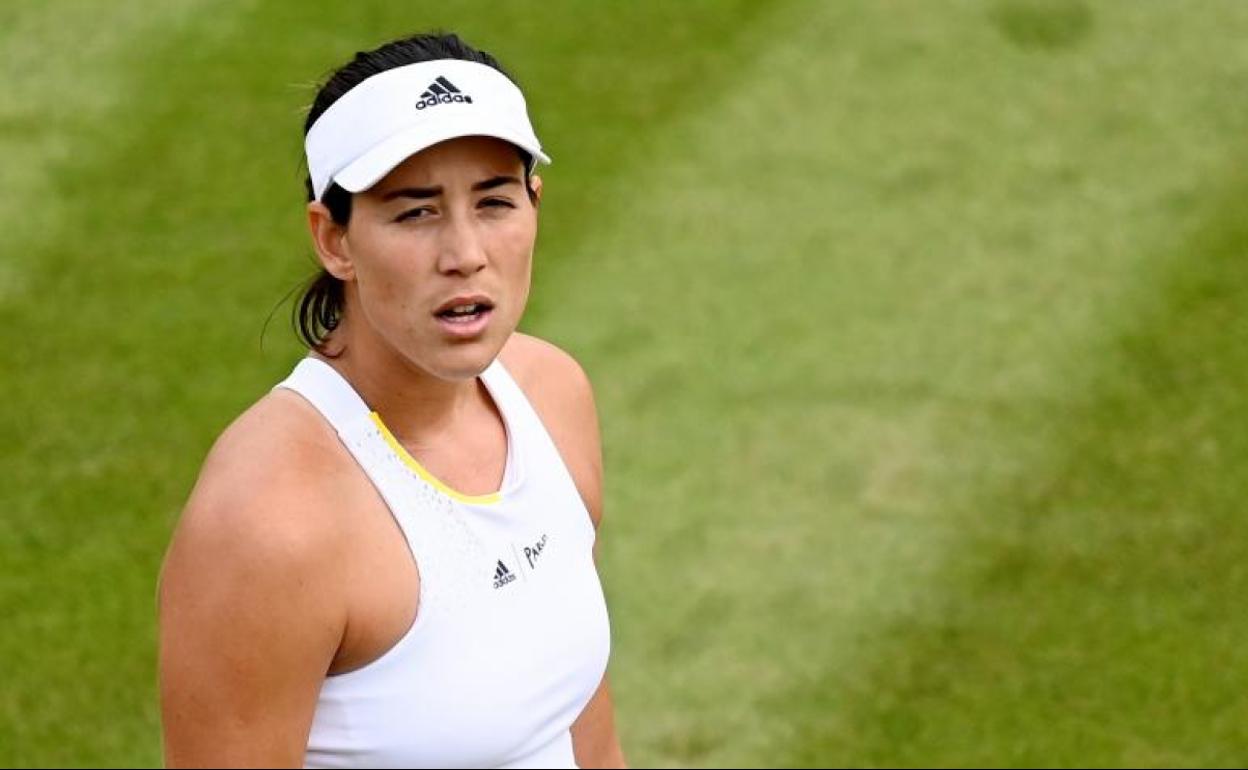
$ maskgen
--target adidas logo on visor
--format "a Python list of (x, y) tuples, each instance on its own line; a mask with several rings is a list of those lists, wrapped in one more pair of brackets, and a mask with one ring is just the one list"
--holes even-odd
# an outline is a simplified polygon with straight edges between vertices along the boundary
[(462, 92), (445, 77), (439, 76), (421, 95), (420, 100), (414, 105), (418, 111), (430, 107), (455, 102), (472, 103), (472, 98)]

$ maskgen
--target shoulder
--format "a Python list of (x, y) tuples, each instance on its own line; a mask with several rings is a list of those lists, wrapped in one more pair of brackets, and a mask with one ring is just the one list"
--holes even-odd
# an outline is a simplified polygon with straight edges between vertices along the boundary
[(581, 365), (574, 357), (549, 341), (530, 335), (516, 332), (511, 337), (499, 356), (512, 376), (531, 399), (535, 397), (552, 400), (552, 396), (569, 396), (578, 400), (588, 400), (592, 403), (592, 388), (588, 377)]
[(555, 443), (585, 502), (596, 527), (599, 522), (602, 508), (602, 460), (599, 427), (592, 385), (584, 369), (574, 357), (554, 344), (533, 336), (516, 332), (504, 347), (500, 359), (539, 415)]
[(339, 505), (351, 466), (338, 455), (345, 454), (329, 427), (316, 418), (313, 408), (293, 392), (278, 390), (265, 396), (231, 424), (211, 448), (176, 527), (161, 576), (162, 608), (166, 599), (220, 592), (222, 599), (236, 591), (242, 594), (228, 599), (253, 604), (284, 600), (283, 593), (297, 586), (330, 581), (326, 565), (337, 564), (345, 526)]
[(549, 429), (575, 435), (578, 444), (589, 440), (597, 450), (598, 426), (593, 389), (589, 378), (582, 366), (571, 355), (552, 343), (533, 336), (516, 332), (511, 338), (500, 355), (501, 360)]
[(317, 536), (333, 535), (335, 508), (322, 503), (336, 484), (340, 484), (352, 466), (343, 462), (347, 456), (330, 427), (318, 418), (313, 407), (292, 391), (275, 390), (252, 406), (223, 431), (206, 458), (178, 528), (209, 532), (217, 530), (271, 537), (295, 537), (304, 539), (309, 546), (317, 545)]

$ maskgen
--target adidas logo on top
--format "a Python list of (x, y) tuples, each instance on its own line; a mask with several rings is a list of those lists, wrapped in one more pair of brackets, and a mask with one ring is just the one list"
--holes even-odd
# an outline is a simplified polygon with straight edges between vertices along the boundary
[(421, 95), (420, 99), (415, 105), (416, 109), (421, 110), (430, 107), (455, 102), (472, 103), (472, 98), (463, 93), (444, 76), (439, 76)]
[(494, 581), (493, 585), (495, 589), (501, 588), (516, 579), (515, 574), (509, 571), (505, 564), (500, 560), (498, 560), (494, 577)]

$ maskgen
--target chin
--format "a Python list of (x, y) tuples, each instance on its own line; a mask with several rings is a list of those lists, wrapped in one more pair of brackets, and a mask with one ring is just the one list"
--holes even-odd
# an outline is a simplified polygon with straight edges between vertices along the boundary
[(492, 340), (476, 340), (474, 341), (449, 345), (435, 352), (426, 359), (425, 369), (431, 374), (441, 379), (453, 381), (469, 380), (478, 376), (495, 360), (503, 345)]

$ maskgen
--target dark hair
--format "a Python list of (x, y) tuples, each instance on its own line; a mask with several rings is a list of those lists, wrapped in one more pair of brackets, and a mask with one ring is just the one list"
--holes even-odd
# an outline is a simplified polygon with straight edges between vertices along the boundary
[[(371, 76), (405, 65), (441, 59), (457, 59), (480, 63), (492, 67), (514, 81), (493, 56), (470, 45), (453, 33), (430, 33), (414, 35), (387, 43), (373, 50), (357, 52), (352, 60), (332, 73), (320, 88), (307, 114), (304, 127), (305, 136), (319, 117), (342, 96)], [(340, 324), (344, 305), (344, 284), (323, 268), (307, 283), (293, 309), (292, 321), (296, 334), (304, 344), (311, 348), (321, 348), (327, 337)], [(331, 181), (321, 198), (335, 223), (346, 227), (350, 219), (352, 206), (352, 194)], [(312, 181), (309, 175), (305, 180), (307, 200), (312, 201), (315, 197)], [(528, 188), (529, 155), (520, 150), (526, 171), (525, 183)]]

